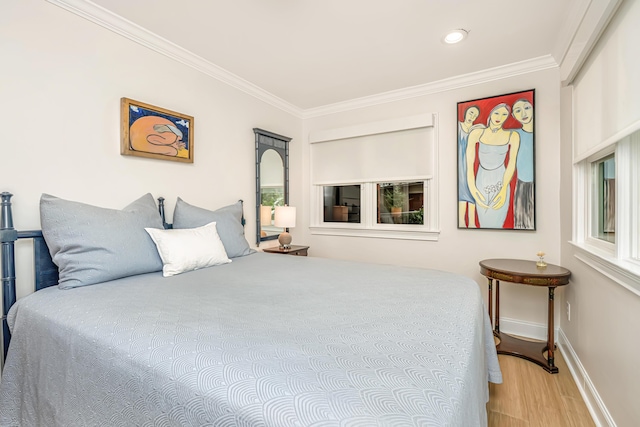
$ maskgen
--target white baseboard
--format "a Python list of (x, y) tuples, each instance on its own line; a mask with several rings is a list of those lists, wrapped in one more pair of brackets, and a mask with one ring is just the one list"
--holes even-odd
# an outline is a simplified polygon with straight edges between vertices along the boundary
[[(556, 338), (556, 342), (574, 380), (597, 427), (616, 427), (616, 424), (599, 395), (596, 389), (565, 334), (560, 328), (555, 328), (554, 333)], [(510, 334), (538, 340), (546, 341), (547, 337), (547, 326), (543, 324), (528, 322), (507, 318), (500, 318), (500, 331)]]
[(558, 336), (557, 344), (566, 362), (580, 392), (597, 427), (616, 427), (616, 424), (597, 391), (589, 376), (574, 350), (565, 334), (560, 329)]
[[(547, 341), (547, 326), (543, 324), (528, 322), (508, 318), (500, 317), (500, 331), (509, 334), (543, 341)], [(558, 329), (555, 329), (554, 333), (555, 333), (557, 337)]]

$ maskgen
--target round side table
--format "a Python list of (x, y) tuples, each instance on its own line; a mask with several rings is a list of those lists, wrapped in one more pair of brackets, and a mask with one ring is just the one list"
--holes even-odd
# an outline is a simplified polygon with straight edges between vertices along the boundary
[[(538, 267), (534, 261), (511, 259), (489, 259), (479, 262), (481, 273), (488, 278), (488, 305), (489, 315), (492, 320), (495, 335), (498, 339), (497, 353), (516, 356), (536, 363), (550, 373), (557, 373), (559, 369), (555, 366), (554, 359), (555, 342), (554, 337), (554, 295), (556, 287), (568, 284), (571, 273), (568, 269), (555, 265), (549, 264), (545, 267)], [(548, 309), (547, 342), (543, 343), (523, 340), (501, 332), (499, 323), (500, 293), (500, 280), (513, 283), (537, 286), (543, 286), (548, 288)], [(493, 284), (495, 279), (495, 323), (493, 323)], [(547, 358), (543, 355), (547, 351)]]

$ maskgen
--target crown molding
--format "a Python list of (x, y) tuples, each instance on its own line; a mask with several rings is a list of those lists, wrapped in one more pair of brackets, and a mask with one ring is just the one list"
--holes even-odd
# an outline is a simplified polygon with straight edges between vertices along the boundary
[(51, 3), (120, 35), (130, 40), (197, 70), (273, 106), (302, 119), (303, 110), (230, 72), (158, 35), (88, 0), (45, 0)]
[(547, 69), (559, 67), (557, 63), (551, 55), (544, 56), (468, 74), (456, 76), (430, 83), (391, 91), (314, 108), (303, 109), (288, 102), (244, 79), (152, 32), (88, 0), (46, 0), (46, 1), (103, 27), (130, 40), (197, 70), (245, 93), (301, 119), (305, 119), (343, 112), (432, 94), (466, 87)]
[(305, 119), (343, 112), (411, 98), (423, 96), (471, 86), (520, 75), (559, 67), (551, 54), (536, 58), (476, 72), (452, 77), (429, 83), (350, 100), (315, 108), (303, 110), (303, 118)]
[(562, 70), (562, 63), (566, 60), (573, 42), (574, 42), (575, 36), (588, 10), (592, 0), (571, 0), (568, 16), (565, 18), (562, 29), (556, 41), (552, 54)]
[(564, 86), (571, 84), (577, 75), (602, 34), (620, 6), (623, 0), (590, 0), (583, 2), (575, 2), (570, 14), (571, 20), (565, 28), (565, 31), (556, 49), (560, 66), (560, 78)]

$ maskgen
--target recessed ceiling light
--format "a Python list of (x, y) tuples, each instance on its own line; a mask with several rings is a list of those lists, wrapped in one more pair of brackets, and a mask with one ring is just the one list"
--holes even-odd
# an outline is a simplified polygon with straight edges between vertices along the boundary
[(463, 29), (457, 29), (449, 32), (449, 33), (444, 36), (443, 41), (448, 44), (453, 44), (458, 43), (465, 39), (468, 35), (468, 31)]

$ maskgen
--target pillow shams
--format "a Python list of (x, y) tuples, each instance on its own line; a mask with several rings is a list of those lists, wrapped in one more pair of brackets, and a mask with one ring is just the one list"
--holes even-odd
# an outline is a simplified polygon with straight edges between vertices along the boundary
[(228, 257), (223, 244), (216, 229), (216, 223), (212, 222), (202, 227), (187, 229), (174, 229), (164, 230), (149, 228), (145, 229), (151, 237), (155, 243), (159, 254), (163, 262), (163, 276), (167, 277), (193, 270), (232, 262)]
[(216, 222), (217, 231), (229, 258), (239, 257), (251, 254), (256, 251), (251, 249), (244, 235), (244, 229), (242, 223), (242, 202), (240, 201), (213, 211), (201, 208), (188, 204), (178, 197), (173, 216), (173, 229), (185, 229), (189, 228), (200, 227), (211, 222)]
[(145, 227), (163, 229), (163, 224), (152, 195), (148, 193), (121, 210), (102, 208), (86, 204), (62, 199), (46, 194), (41, 195), (40, 205), (41, 225), (44, 238), (49, 248), (52, 259), (59, 269), (59, 288), (64, 289), (88, 285), (134, 275), (158, 271), (162, 270), (162, 263), (153, 241), (145, 231)]

